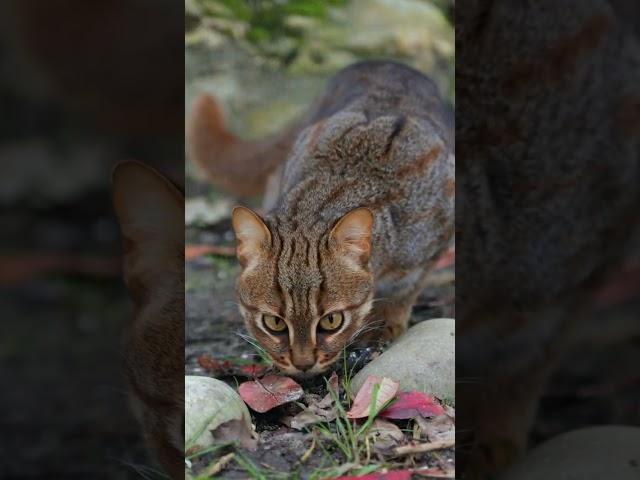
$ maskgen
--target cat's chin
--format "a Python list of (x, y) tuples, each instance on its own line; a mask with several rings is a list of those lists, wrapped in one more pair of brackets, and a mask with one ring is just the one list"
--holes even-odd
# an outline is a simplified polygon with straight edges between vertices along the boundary
[(324, 372), (322, 371), (316, 371), (310, 370), (312, 371), (302, 372), (300, 371), (293, 373), (288, 374), (293, 378), (299, 380), (307, 380), (318, 376), (322, 374)]
[(307, 371), (302, 371), (295, 369), (296, 370), (291, 369), (281, 370), (285, 374), (297, 380), (308, 380), (317, 377), (321, 375), (327, 371), (327, 369), (322, 369), (315, 367)]

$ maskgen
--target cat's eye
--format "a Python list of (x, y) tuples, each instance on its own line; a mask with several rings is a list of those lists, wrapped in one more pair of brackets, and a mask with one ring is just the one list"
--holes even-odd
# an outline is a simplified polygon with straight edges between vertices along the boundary
[(273, 315), (263, 314), (262, 318), (264, 326), (270, 331), (276, 333), (280, 333), (284, 332), (287, 328), (287, 326), (283, 319)]
[(338, 329), (342, 326), (344, 320), (344, 316), (341, 312), (332, 313), (327, 315), (320, 320), (319, 325), (320, 329), (324, 331), (334, 331)]

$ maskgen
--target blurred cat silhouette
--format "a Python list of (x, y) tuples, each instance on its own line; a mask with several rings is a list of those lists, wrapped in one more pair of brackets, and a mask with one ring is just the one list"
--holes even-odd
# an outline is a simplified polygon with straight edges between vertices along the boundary
[(457, 64), (456, 73), (456, 140), (458, 153), (456, 231), (457, 379), (458, 425), (460, 450), (458, 471), (467, 473), (464, 478), (488, 478), (518, 457), (526, 446), (526, 436), (534, 416), (540, 394), (579, 319), (581, 310), (591, 302), (594, 291), (623, 257), (638, 221), (640, 167), (638, 153), (640, 114), (640, 60), (637, 39), (606, 1), (567, 1), (513, 2), (497, 0), (458, 2), (456, 20)]
[(137, 162), (123, 162), (116, 167), (113, 174), (113, 201), (124, 241), (124, 279), (134, 301), (134, 317), (123, 337), (124, 370), (128, 383), (132, 408), (141, 425), (146, 445), (151, 454), (174, 479), (184, 477), (184, 380), (184, 196), (174, 185), (154, 169)]

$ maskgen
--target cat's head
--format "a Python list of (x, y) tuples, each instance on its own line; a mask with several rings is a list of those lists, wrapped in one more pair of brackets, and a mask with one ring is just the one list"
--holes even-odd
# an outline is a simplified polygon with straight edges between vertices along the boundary
[(248, 329), (270, 356), (276, 366), (288, 374), (300, 377), (309, 377), (325, 371), (364, 327), (373, 299), (373, 277), (369, 264), (371, 249), (373, 218), (371, 211), (365, 208), (358, 208), (346, 214), (327, 228), (302, 230), (275, 217), (266, 221), (249, 209), (237, 206), (233, 212), (233, 225), (237, 239), (237, 253), (242, 269), (237, 284), (238, 301)]

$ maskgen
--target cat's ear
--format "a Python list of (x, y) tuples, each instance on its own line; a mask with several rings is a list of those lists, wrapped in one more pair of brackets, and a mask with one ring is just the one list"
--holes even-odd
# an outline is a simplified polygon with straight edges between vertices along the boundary
[(112, 187), (114, 207), (125, 243), (124, 266), (124, 279), (136, 298), (137, 294), (133, 290), (137, 285), (147, 289), (150, 285), (169, 272), (183, 267), (184, 245), (184, 196), (173, 184), (154, 169), (141, 163), (133, 161), (126, 161), (117, 165), (112, 174)]
[(365, 263), (369, 258), (371, 250), (371, 242), (373, 223), (373, 213), (367, 208), (362, 207), (351, 211), (343, 216), (337, 223), (332, 230), (330, 236), (339, 250), (354, 256)]
[(271, 233), (260, 216), (248, 208), (239, 206), (233, 209), (232, 214), (232, 223), (237, 240), (237, 255), (242, 267), (245, 268), (252, 263), (257, 261), (271, 242)]

